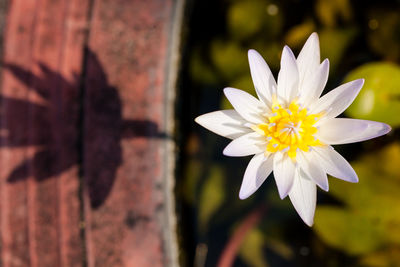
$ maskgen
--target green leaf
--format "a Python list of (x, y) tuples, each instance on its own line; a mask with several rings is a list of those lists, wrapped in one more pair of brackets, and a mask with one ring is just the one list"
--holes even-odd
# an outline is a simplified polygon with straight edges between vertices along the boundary
[(400, 162), (400, 143), (393, 143), (371, 154), (367, 154), (358, 160), (352, 163), (352, 165), (359, 177), (359, 183), (355, 184), (345, 182), (339, 179), (334, 178), (330, 178), (330, 193), (334, 195), (337, 198), (353, 208), (361, 207), (363, 209), (370, 207), (372, 205), (375, 209), (378, 205), (383, 206), (393, 198), (397, 198), (397, 195), (400, 190), (400, 175), (398, 172), (398, 162)]
[(358, 255), (372, 252), (384, 246), (400, 245), (400, 204), (400, 200), (398, 197), (400, 190), (400, 175), (398, 171), (398, 162), (400, 162), (400, 143), (393, 143), (380, 150), (364, 156), (352, 164), (359, 177), (360, 181), (358, 184), (352, 184), (334, 178), (330, 178), (330, 193), (345, 204), (345, 207), (334, 207), (332, 206), (318, 207), (315, 222), (317, 234), (328, 244), (348, 254)]
[(357, 255), (366, 253), (376, 250), (383, 242), (383, 236), (381, 227), (376, 227), (376, 222), (366, 217), (360, 215), (352, 211), (333, 206), (319, 206), (316, 213), (315, 220), (315, 229), (320, 238), (329, 245), (343, 251), (348, 254), (353, 255)]
[(345, 79), (345, 81), (349, 81), (360, 78), (365, 78), (365, 83), (359, 95), (351, 106), (345, 111), (348, 115), (363, 119), (373, 120), (385, 122), (394, 127), (400, 126), (400, 73), (400, 66), (386, 62), (378, 62), (366, 64), (352, 71)]

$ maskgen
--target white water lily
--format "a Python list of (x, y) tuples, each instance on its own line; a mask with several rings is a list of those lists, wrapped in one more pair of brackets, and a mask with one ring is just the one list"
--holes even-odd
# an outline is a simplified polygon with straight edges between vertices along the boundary
[(224, 150), (223, 154), (229, 156), (245, 156), (254, 155), (246, 168), (239, 194), (240, 199), (245, 199), (254, 193), (273, 171), (279, 194), (282, 199), (288, 195), (297, 212), (306, 224), (310, 226), (313, 224), (316, 202), (316, 185), (327, 192), (329, 188), (327, 174), (349, 182), (358, 182), (358, 177), (351, 166), (331, 145), (357, 142), (381, 136), (391, 131), (389, 125), (379, 122), (344, 118), (335, 118), (351, 104), (363, 86), (364, 80), (360, 79), (342, 85), (320, 97), (328, 78), (329, 62), (326, 58), (321, 64), (318, 35), (314, 32), (308, 39), (296, 59), (289, 47), (285, 46), (282, 53), (280, 71), (276, 82), (266, 62), (256, 50), (249, 50), (248, 55), (252, 80), (254, 84), (258, 99), (243, 91), (232, 88), (225, 88), (224, 92), (234, 109), (211, 112), (198, 117), (194, 120), (207, 129), (227, 138), (233, 139)]

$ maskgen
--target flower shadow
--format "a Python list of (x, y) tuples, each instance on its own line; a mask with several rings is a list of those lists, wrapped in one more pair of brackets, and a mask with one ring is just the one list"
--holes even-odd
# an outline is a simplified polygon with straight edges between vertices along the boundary
[(57, 176), (75, 166), (80, 166), (92, 208), (99, 208), (108, 197), (115, 181), (117, 168), (122, 164), (122, 158), (121, 139), (126, 138), (165, 138), (165, 134), (159, 132), (158, 124), (148, 120), (126, 120), (122, 118), (121, 105), (121, 100), (116, 88), (109, 84), (106, 73), (96, 55), (91, 50), (87, 49), (86, 54), (86, 72), (84, 77), (74, 74), (72, 81), (67, 79), (44, 64), (38, 63), (41, 75), (36, 75), (32, 72), (17, 65), (4, 63), (4, 68), (12, 73), (29, 90), (33, 90), (43, 101), (37, 103), (0, 95), (0, 100), (5, 111), (0, 122), (0, 147), (19, 148), (36, 147), (35, 153), (16, 167), (7, 178), (7, 182), (15, 183), (32, 177), (39, 182)]

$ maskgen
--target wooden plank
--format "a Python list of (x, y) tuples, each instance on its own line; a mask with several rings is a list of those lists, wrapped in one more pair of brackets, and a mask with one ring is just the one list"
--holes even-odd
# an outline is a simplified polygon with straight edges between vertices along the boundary
[[(29, 231), (28, 224), (28, 204), (27, 200), (28, 192), (28, 183), (26, 179), (22, 180), (17, 183), (11, 183), (7, 180), (17, 167), (28, 159), (29, 147), (19, 147), (19, 144), (27, 144), (28, 139), (26, 135), (29, 127), (26, 117), (29, 108), (28, 99), (28, 86), (8, 70), (4, 70), (2, 80), (2, 116), (1, 125), (2, 133), (1, 166), (0, 170), (1, 174), (1, 214), (2, 266), (30, 266), (30, 260)], [(30, 45), (34, 26), (35, 14), (35, 1), (28, 1), (24, 3), (21, 1), (16, 1), (10, 4), (4, 44), (4, 61), (29, 69), (31, 61)], [(27, 76), (26, 81), (31, 77)]]
[(79, 148), (78, 144), (81, 130), (79, 126), (81, 109), (81, 90), (84, 47), (86, 46), (88, 30), (88, 17), (90, 5), (90, 0), (66, 0), (67, 6), (67, 11), (64, 23), (64, 37), (61, 62), (59, 72), (64, 82), (60, 86), (60, 93), (57, 98), (60, 109), (59, 117), (55, 119), (54, 123), (58, 123), (56, 135), (61, 137), (57, 142), (60, 160), (60, 164), (58, 168), (62, 170), (58, 176), (59, 205), (60, 253), (60, 266), (84, 266), (84, 244), (81, 235), (81, 227), (83, 218), (81, 218), (82, 208), (80, 201), (81, 197), (80, 192), (79, 170), (80, 166), (78, 166), (81, 156), (76, 153)]
[[(173, 90), (171, 73), (176, 74), (176, 65), (170, 66), (172, 41), (171, 34), (174, 23), (177, 1), (152, 0), (148, 1), (108, 0), (15, 0), (9, 2), (6, 30), (4, 34), (4, 63), (1, 80), (0, 161), (0, 230), (1, 266), (92, 266), (176, 266), (176, 246), (173, 217), (172, 170), (168, 163), (173, 162), (172, 141), (167, 139), (171, 134), (172, 106), (167, 92)], [(85, 190), (81, 193), (79, 167), (85, 177)], [(89, 46), (85, 50), (89, 29), (90, 33)], [(93, 14), (92, 21), (88, 24), (90, 10)], [(83, 211), (85, 222), (80, 218)], [(80, 125), (83, 116), (84, 128)], [(83, 72), (87, 76), (81, 81)]]
[(78, 164), (78, 124), (80, 77), (82, 62), (82, 55), (87, 27), (88, 1), (48, 0), (14, 0), (10, 4), (5, 42), (5, 68), (2, 81), (2, 129), (1, 170), (1, 220), (2, 258), (3, 266), (82, 266), (83, 251), (80, 233), (80, 214)]
[(169, 39), (175, 2), (162, 0), (139, 1), (141, 0), (94, 0), (87, 66), (85, 101), (84, 173), (86, 181), (85, 208), (88, 266), (160, 266), (171, 264), (163, 230), (167, 210), (165, 196), (165, 182), (163, 178), (164, 162), (165, 125), (163, 120), (166, 102), (165, 88)]

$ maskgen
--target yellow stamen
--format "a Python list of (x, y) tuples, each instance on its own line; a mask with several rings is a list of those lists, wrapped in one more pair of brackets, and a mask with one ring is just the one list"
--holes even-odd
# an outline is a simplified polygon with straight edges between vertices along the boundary
[(276, 101), (274, 101), (272, 109), (273, 114), (268, 117), (268, 122), (251, 127), (253, 130), (265, 136), (268, 142), (266, 150), (266, 153), (272, 153), (280, 151), (287, 153), (289, 157), (295, 160), (297, 151), (301, 150), (305, 152), (309, 151), (310, 147), (325, 145), (313, 136), (317, 132), (317, 128), (313, 125), (321, 118), (322, 114), (308, 114), (307, 109), (301, 107), (296, 101), (292, 101), (287, 109), (283, 107)]

